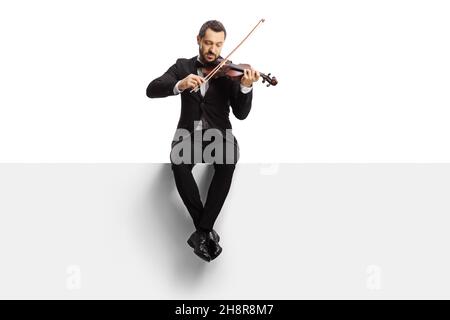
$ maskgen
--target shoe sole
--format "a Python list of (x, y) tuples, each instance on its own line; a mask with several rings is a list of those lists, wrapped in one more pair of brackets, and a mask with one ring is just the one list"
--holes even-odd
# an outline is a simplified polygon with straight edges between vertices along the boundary
[(209, 262), (212, 260), (210, 259), (209, 259), (200, 254), (199, 254), (194, 251), (195, 254), (203, 260), (207, 262)]

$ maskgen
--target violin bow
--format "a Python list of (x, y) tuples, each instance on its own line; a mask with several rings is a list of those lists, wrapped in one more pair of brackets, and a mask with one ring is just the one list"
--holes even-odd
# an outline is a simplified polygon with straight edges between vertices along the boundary
[[(228, 60), (229, 57), (241, 46), (254, 31), (260, 24), (265, 22), (265, 19), (260, 19), (256, 25), (239, 44), (221, 61), (208, 75), (205, 79), (205, 83), (209, 81), (219, 70)], [(190, 93), (198, 91), (200, 87), (197, 84), (197, 86), (193, 88), (190, 92)]]

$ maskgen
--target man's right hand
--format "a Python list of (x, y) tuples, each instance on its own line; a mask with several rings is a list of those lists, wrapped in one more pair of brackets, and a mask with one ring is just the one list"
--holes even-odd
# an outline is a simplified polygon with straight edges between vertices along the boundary
[(178, 85), (178, 89), (181, 91), (183, 91), (186, 89), (190, 88), (194, 88), (201, 85), (201, 84), (205, 82), (205, 80), (204, 78), (194, 74), (189, 74), (189, 75), (180, 81)]

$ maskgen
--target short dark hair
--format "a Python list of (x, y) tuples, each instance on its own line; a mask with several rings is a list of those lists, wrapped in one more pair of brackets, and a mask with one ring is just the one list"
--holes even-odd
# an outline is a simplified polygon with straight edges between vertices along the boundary
[(226, 38), (226, 32), (225, 28), (222, 23), (216, 20), (209, 20), (202, 25), (199, 31), (199, 37), (202, 38), (204, 37), (207, 29), (209, 28), (216, 32), (220, 32), (223, 31), (224, 33), (224, 38)]

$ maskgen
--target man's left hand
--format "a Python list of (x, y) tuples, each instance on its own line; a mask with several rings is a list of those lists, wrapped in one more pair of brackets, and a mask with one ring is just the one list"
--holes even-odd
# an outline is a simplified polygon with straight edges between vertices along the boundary
[(253, 69), (244, 69), (244, 73), (241, 79), (241, 83), (242, 85), (247, 87), (251, 87), (253, 82), (255, 82), (259, 80), (260, 74), (259, 72)]

